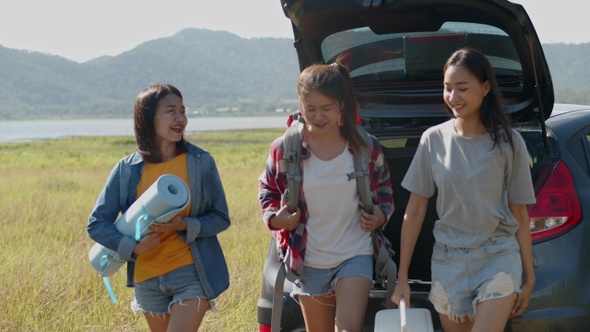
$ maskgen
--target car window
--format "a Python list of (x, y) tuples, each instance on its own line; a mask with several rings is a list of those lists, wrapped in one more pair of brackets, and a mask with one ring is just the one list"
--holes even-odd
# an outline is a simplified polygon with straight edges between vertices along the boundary
[(590, 177), (590, 126), (583, 131), (585, 134), (582, 136), (578, 134), (573, 137), (567, 144), (566, 147), (568, 151), (576, 161), (577, 163), (587, 176)]
[(585, 172), (588, 177), (590, 178), (590, 127), (589, 127), (583, 132), (585, 132), (585, 136), (586, 140), (585, 148), (586, 154), (585, 153), (586, 159), (586, 163), (585, 161), (586, 167)]
[(446, 60), (454, 50), (463, 46), (468, 46), (476, 48), (486, 54), (493, 66), (497, 76), (514, 82), (514, 87), (518, 88), (518, 79), (522, 73), (522, 68), (518, 55), (510, 38), (505, 32), (495, 27), (482, 24), (455, 22), (446, 22), (437, 31), (423, 32), (397, 33), (378, 35), (366, 27), (343, 31), (333, 34), (324, 39), (321, 47), (323, 59), (327, 63), (333, 62), (339, 56), (349, 67), (353, 80), (377, 82), (382, 81), (409, 81), (442, 80), (442, 68)]

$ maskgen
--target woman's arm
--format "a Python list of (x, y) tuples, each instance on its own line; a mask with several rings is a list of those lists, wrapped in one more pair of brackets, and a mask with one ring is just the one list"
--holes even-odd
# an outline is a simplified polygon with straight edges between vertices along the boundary
[(398, 274), (398, 280), (391, 300), (398, 305), (402, 297), (405, 299), (407, 308), (410, 306), (410, 289), (408, 281), (409, 268), (414, 249), (423, 223), (428, 204), (429, 198), (418, 195), (414, 193), (411, 193), (404, 217), (401, 233), (400, 254), (400, 260)]
[[(282, 197), (285, 189), (283, 184), (287, 181), (285, 173), (279, 171), (279, 160), (283, 159), (284, 151), (279, 147), (282, 145), (279, 137), (271, 144), (265, 165), (265, 169), (258, 178), (258, 197), (261, 208), (263, 219), (268, 229), (273, 230), (278, 230), (280, 225), (274, 225), (270, 222), (278, 215), (281, 210), (286, 210), (286, 204), (283, 204)], [(284, 212), (280, 215), (283, 216)]]
[(509, 204), (509, 208), (512, 213), (519, 222), (519, 228), (516, 233), (516, 237), (519, 244), (523, 268), (523, 272), (525, 281), (517, 298), (514, 305), (511, 317), (519, 316), (523, 313), (528, 305), (532, 292), (535, 283), (535, 279), (533, 262), (532, 245), (530, 229), (530, 221), (526, 205), (522, 204)]
[(90, 238), (107, 248), (117, 252), (120, 258), (128, 261), (134, 259), (132, 256), (134, 248), (138, 243), (132, 238), (124, 235), (116, 228), (115, 223), (119, 215), (126, 207), (121, 206), (120, 197), (120, 180), (122, 167), (126, 167), (120, 162), (114, 166), (107, 180), (103, 189), (97, 199), (88, 220), (87, 228), (87, 232)]
[(374, 203), (379, 206), (380, 211), (383, 213), (385, 220), (379, 225), (384, 229), (394, 211), (394, 204), (392, 186), (390, 179), (390, 172), (380, 144), (376, 138), (372, 136), (373, 144), (371, 155), (371, 163), (375, 166), (371, 178), (371, 189), (373, 196)]

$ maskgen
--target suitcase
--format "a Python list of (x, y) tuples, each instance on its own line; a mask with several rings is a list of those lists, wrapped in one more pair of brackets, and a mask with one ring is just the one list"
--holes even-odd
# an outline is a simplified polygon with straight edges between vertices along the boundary
[(405, 300), (401, 299), (399, 309), (389, 309), (377, 311), (375, 318), (374, 332), (434, 332), (431, 315), (429, 309), (417, 308), (406, 309)]

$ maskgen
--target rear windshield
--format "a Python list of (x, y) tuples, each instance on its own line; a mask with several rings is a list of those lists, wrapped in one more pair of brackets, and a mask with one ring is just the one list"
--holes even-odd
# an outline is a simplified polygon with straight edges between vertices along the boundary
[(457, 22), (446, 22), (439, 30), (427, 32), (398, 33), (379, 35), (374, 33), (367, 27), (338, 32), (327, 37), (322, 43), (321, 49), (323, 58), (326, 63), (334, 62), (340, 54), (344, 63), (349, 66), (352, 78), (357, 81), (370, 81), (374, 82), (385, 81), (442, 81), (442, 68), (447, 58), (457, 49), (464, 46), (473, 47), (486, 54), (492, 65), (499, 80), (503, 78), (514, 83), (522, 75), (522, 68), (518, 55), (510, 38), (505, 32), (495, 27), (481, 24)]

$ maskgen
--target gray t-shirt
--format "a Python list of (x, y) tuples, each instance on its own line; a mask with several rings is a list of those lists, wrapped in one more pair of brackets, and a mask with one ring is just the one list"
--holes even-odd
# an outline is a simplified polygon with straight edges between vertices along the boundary
[(493, 236), (514, 235), (520, 225), (508, 208), (508, 203), (519, 204), (535, 204), (535, 198), (528, 161), (528, 155), (524, 141), (517, 131), (512, 129), (514, 152), (509, 144), (501, 138), (496, 146), (488, 133), (475, 138), (469, 138), (458, 135), (454, 128), (454, 119), (446, 122), (428, 129), (422, 136), (419, 146), (407, 173), (402, 182), (402, 186), (411, 192), (426, 197), (431, 197), (438, 191), (436, 206), (439, 217), (435, 224), (433, 232), (437, 242), (456, 248), (476, 248)]

